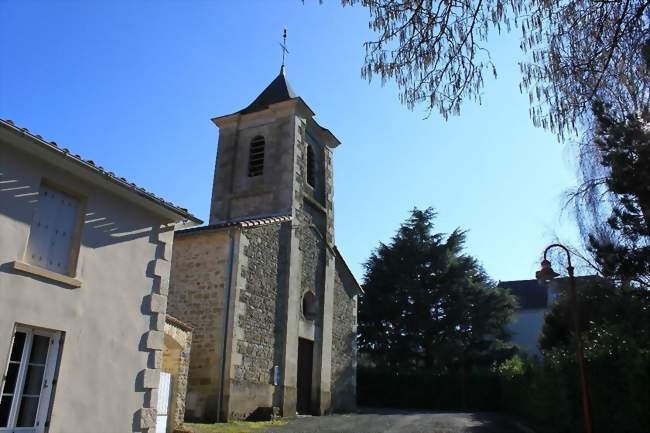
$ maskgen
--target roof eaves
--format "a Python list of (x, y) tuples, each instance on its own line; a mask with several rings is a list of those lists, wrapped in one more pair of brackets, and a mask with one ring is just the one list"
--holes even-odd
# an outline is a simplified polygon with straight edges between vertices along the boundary
[(119, 177), (112, 172), (107, 171), (102, 167), (97, 165), (91, 160), (85, 160), (78, 155), (72, 153), (66, 148), (59, 147), (56, 142), (52, 141), (48, 142), (40, 135), (31, 133), (27, 128), (20, 128), (15, 125), (13, 121), (6, 119), (0, 119), (0, 125), (18, 134), (25, 136), (38, 145), (47, 150), (54, 152), (84, 168), (89, 170), (111, 182), (120, 186), (176, 214), (186, 220), (189, 220), (197, 224), (202, 224), (202, 221), (190, 213), (187, 209), (179, 207), (148, 191), (123, 177)]
[(187, 235), (199, 232), (206, 232), (217, 231), (232, 228), (239, 228), (244, 229), (257, 227), (277, 223), (289, 222), (293, 218), (289, 215), (281, 215), (279, 216), (269, 216), (250, 218), (225, 221), (213, 224), (185, 229), (176, 231), (176, 234), (181, 235)]
[(347, 271), (357, 287), (359, 292), (359, 294), (365, 294), (365, 292), (354, 275), (337, 247), (335, 245), (334, 250), (338, 258), (339, 258), (345, 269)]
[(328, 129), (319, 124), (312, 116), (312, 119), (311, 119), (316, 127), (319, 128), (321, 134), (322, 134), (327, 137), (327, 139), (332, 143), (328, 146), (334, 148), (341, 144), (340, 140)]
[(165, 321), (171, 325), (184, 331), (189, 332), (193, 331), (194, 327), (194, 326), (184, 322), (168, 314), (166, 314)]

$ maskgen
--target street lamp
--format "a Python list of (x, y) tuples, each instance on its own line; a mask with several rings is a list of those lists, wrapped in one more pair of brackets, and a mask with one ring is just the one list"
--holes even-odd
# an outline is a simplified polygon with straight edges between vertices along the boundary
[(571, 256), (569, 250), (564, 246), (560, 244), (551, 244), (544, 250), (543, 259), (541, 263), (541, 270), (536, 272), (536, 278), (548, 282), (559, 275), (552, 269), (550, 261), (546, 257), (549, 250), (555, 247), (559, 247), (566, 253), (568, 262), (567, 270), (569, 278), (570, 300), (573, 315), (574, 327), (576, 339), (576, 349), (578, 357), (581, 381), (582, 400), (585, 426), (586, 433), (592, 433), (592, 428), (587, 384), (585, 372), (583, 351), (577, 303), (577, 296), (575, 284), (574, 269), (571, 262)]

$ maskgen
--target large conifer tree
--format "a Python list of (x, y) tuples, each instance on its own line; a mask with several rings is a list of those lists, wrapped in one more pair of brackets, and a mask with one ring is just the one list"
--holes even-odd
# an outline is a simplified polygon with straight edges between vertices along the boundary
[(479, 362), (490, 362), (498, 352), (507, 347), (504, 343), (508, 335), (505, 327), (511, 316), (515, 302), (513, 297), (495, 285), (475, 259), (462, 253), (466, 233), (458, 229), (447, 236), (434, 231), (435, 212), (431, 208), (424, 210), (413, 209), (411, 216), (401, 226), (389, 245), (381, 244), (367, 261), (364, 283), (365, 295), (360, 299), (359, 316), (360, 347), (375, 363), (392, 368), (426, 368), (442, 373)]
[(597, 123), (594, 142), (598, 151), (597, 155), (598, 161), (606, 171), (600, 182), (608, 196), (612, 210), (607, 222), (607, 231), (601, 230), (601, 233), (590, 233), (590, 248), (601, 271), (606, 276), (618, 280), (626, 284), (650, 288), (650, 230), (648, 223), (650, 216), (650, 106), (621, 118), (612, 114), (608, 106), (598, 102), (593, 108)]

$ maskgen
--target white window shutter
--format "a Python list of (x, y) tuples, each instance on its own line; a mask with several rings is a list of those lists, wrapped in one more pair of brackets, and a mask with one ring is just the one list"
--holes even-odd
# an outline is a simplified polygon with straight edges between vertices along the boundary
[(64, 193), (42, 185), (38, 203), (31, 229), (27, 254), (27, 259), (30, 263), (61, 274), (69, 274), (69, 268), (70, 254), (79, 205), (78, 200)]

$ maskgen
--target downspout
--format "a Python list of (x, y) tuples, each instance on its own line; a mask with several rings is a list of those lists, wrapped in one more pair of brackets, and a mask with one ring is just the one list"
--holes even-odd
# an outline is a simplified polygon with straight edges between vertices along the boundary
[(223, 406), (226, 365), (226, 360), (228, 337), (228, 329), (229, 319), (230, 301), (233, 276), (234, 252), (235, 242), (234, 229), (229, 230), (229, 244), (228, 267), (228, 274), (227, 283), (225, 289), (225, 299), (224, 328), (222, 354), (221, 376), (218, 402), (217, 409), (217, 422), (221, 422), (222, 418), (221, 411)]

